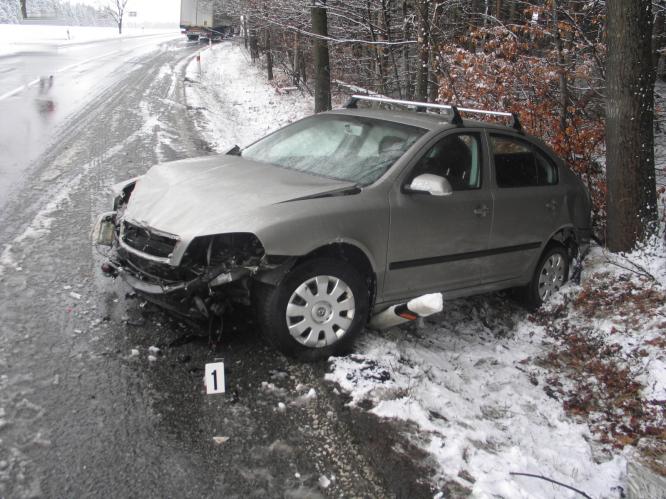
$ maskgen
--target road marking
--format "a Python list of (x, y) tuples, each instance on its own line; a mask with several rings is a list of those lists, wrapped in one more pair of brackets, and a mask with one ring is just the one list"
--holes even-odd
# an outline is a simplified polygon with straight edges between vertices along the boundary
[[(91, 57), (82, 61), (76, 62), (55, 71), (55, 75), (61, 73), (95, 60), (101, 59), (105, 57), (123, 52), (125, 49), (118, 49), (104, 54)], [(10, 97), (39, 83), (40, 79), (37, 78), (10, 91), (0, 95), (0, 102)], [(133, 50), (154, 44), (156, 42), (152, 41), (151, 42), (139, 45), (132, 48), (131, 50)], [(172, 36), (170, 35), (157, 35), (160, 36)]]

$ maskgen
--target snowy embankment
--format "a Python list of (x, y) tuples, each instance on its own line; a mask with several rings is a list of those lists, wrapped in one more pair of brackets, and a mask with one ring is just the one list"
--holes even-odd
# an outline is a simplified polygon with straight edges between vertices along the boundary
[(187, 69), (187, 77), (191, 86), (186, 88), (188, 106), (200, 110), (202, 117), (202, 132), (208, 143), (218, 152), (224, 152), (235, 145), (244, 147), (272, 131), (313, 113), (313, 100), (311, 96), (298, 90), (288, 93), (281, 91), (277, 84), (270, 85), (260, 68), (251, 64), (248, 53), (236, 42), (225, 41), (219, 44), (205, 47), (199, 52), (200, 62), (193, 58)]
[[(414, 324), (379, 333), (366, 330), (353, 355), (332, 359), (327, 379), (338, 384), (350, 397), (350, 404), (384, 418), (409, 422), (398, 426), (410, 440), (430, 453), (436, 474), (432, 479), (439, 497), (567, 498), (581, 496), (569, 486), (595, 497), (622, 497), (627, 487), (626, 462), (640, 458), (662, 473), (665, 436), (664, 401), (666, 397), (666, 306), (663, 301), (666, 282), (666, 252), (662, 237), (649, 246), (626, 257), (607, 254), (596, 246), (587, 260), (580, 285), (569, 283), (554, 301), (534, 315), (526, 312), (505, 295), (489, 295), (444, 303), (444, 312)], [(221, 152), (236, 143), (242, 146), (312, 111), (312, 98), (299, 93), (280, 96), (240, 47), (226, 43), (201, 53), (201, 66), (194, 59), (187, 71), (192, 84), (188, 92), (188, 104), (202, 109), (205, 137)]]
[(137, 37), (141, 36), (173, 34), (180, 37), (178, 30), (125, 28), (120, 36), (116, 27), (63, 26), (8, 24), (0, 24), (0, 57), (29, 52), (36, 52), (51, 51), (83, 43), (106, 40)]

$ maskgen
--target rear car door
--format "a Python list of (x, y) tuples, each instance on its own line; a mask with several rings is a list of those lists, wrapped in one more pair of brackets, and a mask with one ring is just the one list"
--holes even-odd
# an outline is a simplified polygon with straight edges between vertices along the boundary
[[(388, 269), (384, 287), (384, 298), (390, 300), (413, 296), (429, 291), (458, 289), (478, 284), (481, 275), (480, 263), (484, 257), (481, 253), (488, 248), (492, 214), (492, 200), (488, 182), (487, 168), (483, 160), (482, 135), (477, 131), (457, 131), (438, 138), (405, 176), (392, 189), (389, 194), (390, 214), (390, 226), (387, 255)], [(404, 186), (409, 184), (415, 176), (426, 173), (447, 177), (453, 189), (453, 194), (440, 197), (405, 191)]]
[(494, 208), (493, 221), (490, 239), (490, 252), (494, 253), (484, 269), (484, 283), (492, 283), (515, 279), (528, 279), (533, 265), (539, 256), (542, 245), (558, 228), (557, 224), (563, 205), (566, 190), (560, 182), (556, 163), (539, 147), (528, 141), (516, 136), (498, 133), (489, 133), (490, 154), (493, 164), (493, 188)]

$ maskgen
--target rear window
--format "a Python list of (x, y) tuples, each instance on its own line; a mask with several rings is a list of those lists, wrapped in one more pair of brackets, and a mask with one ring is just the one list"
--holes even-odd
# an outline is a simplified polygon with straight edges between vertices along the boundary
[(334, 115), (317, 115), (292, 124), (258, 141), (243, 151), (242, 156), (249, 159), (303, 172), (340, 180), (350, 181), (362, 185), (370, 184), (382, 176), (427, 130), (420, 128), (386, 121), (354, 116)]
[(491, 144), (494, 161), (496, 180), (498, 187), (505, 188), (554, 185), (558, 181), (556, 165), (543, 153), (527, 142), (515, 138), (498, 135), (491, 135)]

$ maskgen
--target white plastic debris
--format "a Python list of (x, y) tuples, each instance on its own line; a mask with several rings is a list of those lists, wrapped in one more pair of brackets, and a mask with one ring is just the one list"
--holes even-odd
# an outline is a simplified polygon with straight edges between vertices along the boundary
[(286, 410), (286, 406), (283, 402), (279, 402), (278, 405), (278, 411), (281, 412), (285, 412)]
[(389, 328), (405, 322), (411, 321), (443, 311), (443, 298), (441, 293), (425, 294), (406, 303), (395, 305), (373, 316), (369, 324), (371, 328), (380, 330)]
[(148, 350), (150, 354), (156, 355), (160, 352), (160, 348), (159, 348), (155, 346), (149, 346)]
[(69, 293), (69, 296), (74, 299), (79, 300), (82, 298), (82, 295), (73, 291)]
[(137, 349), (132, 349), (130, 355), (132, 357), (140, 356), (139, 355), (139, 350)]
[(295, 478), (299, 479), (301, 478), (301, 474), (297, 472), (295, 472), (294, 475)]
[(148, 355), (147, 359), (148, 359), (149, 362), (153, 362), (157, 361), (157, 357), (153, 355)]
[(425, 317), (443, 311), (443, 297), (441, 293), (433, 293), (431, 294), (427, 294), (411, 300), (407, 303), (407, 307), (421, 317)]
[(326, 489), (330, 486), (331, 482), (325, 475), (321, 475), (318, 481), (319, 485), (322, 489)]
[(72, 286), (68, 285), (64, 285), (63, 288), (63, 290), (71, 290), (72, 288)]
[(229, 440), (230, 437), (224, 436), (214, 436), (213, 439), (214, 443), (220, 445), (224, 443)]

